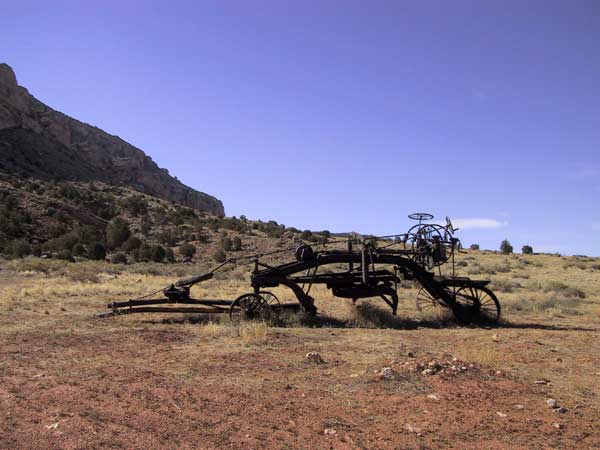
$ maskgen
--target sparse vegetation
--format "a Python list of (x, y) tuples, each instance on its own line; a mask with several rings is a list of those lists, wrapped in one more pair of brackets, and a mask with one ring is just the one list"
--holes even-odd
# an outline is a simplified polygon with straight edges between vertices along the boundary
[(533, 254), (533, 250), (532, 246), (528, 245), (524, 245), (522, 248), (522, 253), (525, 254)]
[(509, 241), (506, 239), (501, 242), (500, 249), (501, 253), (506, 254), (510, 254), (513, 252), (513, 248)]

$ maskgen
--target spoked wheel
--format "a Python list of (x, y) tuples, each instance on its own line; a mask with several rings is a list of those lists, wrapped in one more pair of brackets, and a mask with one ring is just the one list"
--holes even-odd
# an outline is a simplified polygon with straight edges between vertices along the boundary
[(277, 297), (273, 294), (267, 292), (265, 293), (255, 294), (253, 293), (245, 294), (239, 297), (231, 304), (229, 314), (231, 320), (235, 322), (243, 320), (269, 320), (272, 316), (272, 305), (279, 304)]
[(432, 313), (437, 313), (441, 311), (444, 307), (444, 305), (434, 298), (426, 289), (422, 287), (418, 292), (416, 299), (416, 307), (419, 313), (425, 314)]
[(485, 287), (461, 287), (455, 294), (455, 304), (452, 309), (455, 316), (461, 323), (489, 324), (497, 322), (500, 317), (501, 310), (500, 303), (492, 291)]

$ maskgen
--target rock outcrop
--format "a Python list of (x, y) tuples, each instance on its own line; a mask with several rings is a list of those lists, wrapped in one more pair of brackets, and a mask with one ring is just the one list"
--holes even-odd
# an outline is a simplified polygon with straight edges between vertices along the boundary
[(117, 184), (123, 184), (150, 195), (220, 216), (225, 215), (222, 202), (212, 196), (192, 189), (170, 175), (166, 169), (161, 169), (142, 151), (116, 136), (111, 135), (96, 127), (86, 124), (54, 110), (35, 98), (23, 87), (19, 86), (14, 71), (6, 64), (0, 64), (0, 171), (29, 176), (75, 180), (96, 180)]

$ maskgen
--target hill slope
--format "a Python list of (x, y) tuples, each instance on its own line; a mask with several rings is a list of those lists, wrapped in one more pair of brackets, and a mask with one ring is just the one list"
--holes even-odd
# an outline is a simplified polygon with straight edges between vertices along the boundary
[(169, 175), (168, 171), (160, 168), (142, 151), (116, 136), (110, 135), (99, 128), (88, 125), (52, 109), (35, 98), (23, 87), (19, 86), (13, 70), (6, 64), (0, 64), (0, 171), (26, 177), (80, 181), (100, 181), (108, 183), (125, 185), (143, 193), (219, 216), (224, 216), (224, 208), (221, 202), (214, 197), (188, 187)]

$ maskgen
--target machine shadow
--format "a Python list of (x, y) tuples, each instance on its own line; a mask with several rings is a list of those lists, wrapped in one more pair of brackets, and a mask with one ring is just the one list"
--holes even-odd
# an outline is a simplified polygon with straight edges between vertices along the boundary
[[(430, 329), (530, 329), (552, 331), (573, 331), (600, 332), (600, 330), (586, 327), (565, 325), (554, 325), (530, 322), (513, 322), (502, 320), (495, 324), (483, 323), (465, 324), (458, 322), (451, 316), (429, 319), (394, 316), (388, 311), (369, 304), (356, 306), (353, 317), (343, 319), (324, 314), (311, 315), (302, 312), (294, 313), (284, 313), (264, 319), (271, 327), (288, 328), (342, 328), (349, 329), (353, 328), (407, 330)], [(146, 324), (188, 324), (205, 325), (211, 323), (219, 323), (225, 325), (235, 325), (229, 318), (221, 314), (188, 314), (177, 317), (144, 320)]]

